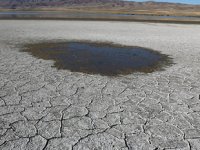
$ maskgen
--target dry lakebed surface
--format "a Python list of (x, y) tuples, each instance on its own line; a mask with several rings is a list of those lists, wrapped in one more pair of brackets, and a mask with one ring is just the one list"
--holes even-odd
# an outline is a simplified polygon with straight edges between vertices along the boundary
[[(84, 21), (22, 20), (0, 20), (0, 149), (3, 150), (172, 150), (200, 150), (200, 25), (126, 22), (98, 21)], [(169, 57), (173, 63), (166, 65), (163, 69), (150, 72), (135, 72), (124, 75), (112, 76), (98, 74), (93, 74), (56, 68), (53, 60), (36, 57), (29, 52), (24, 50), (24, 46), (28, 44), (35, 44), (49, 42), (65, 42), (67, 41), (82, 41), (112, 43), (120, 45), (142, 47), (156, 51)]]

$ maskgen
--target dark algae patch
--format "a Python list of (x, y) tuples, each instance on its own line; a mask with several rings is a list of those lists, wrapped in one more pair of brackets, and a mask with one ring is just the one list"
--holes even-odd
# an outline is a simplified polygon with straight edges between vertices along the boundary
[(162, 70), (163, 68), (172, 64), (172, 60), (169, 56), (146, 48), (130, 46), (124, 46), (115, 44), (105, 43), (80, 42), (80, 41), (69, 41), (65, 42), (61, 42), (55, 43), (48, 42), (33, 44), (27, 44), (23, 51), (28, 52), (35, 57), (40, 58), (47, 60), (55, 60), (54, 66), (59, 69), (65, 69), (69, 70), (73, 72), (81, 72), (89, 74), (97, 74), (109, 76), (125, 75), (130, 74), (134, 72), (139, 72), (150, 73), (155, 71)]

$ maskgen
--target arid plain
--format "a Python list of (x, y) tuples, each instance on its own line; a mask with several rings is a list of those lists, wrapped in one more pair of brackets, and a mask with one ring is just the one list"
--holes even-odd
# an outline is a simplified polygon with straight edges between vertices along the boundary
[[(10, 149), (17, 150), (65, 150), (69, 149), (78, 150), (94, 149), (103, 150), (166, 150), (170, 149), (177, 150), (198, 150), (200, 146), (200, 30), (200, 25), (194, 25), (126, 22), (98, 21), (65, 21), (31, 20), (27, 21), (23, 20), (0, 20), (0, 150), (6, 150)], [(21, 52), (24, 44), (31, 43), (36, 43), (44, 41), (67, 41), (69, 40), (82, 40), (98, 42), (110, 42), (130, 46), (137, 46), (150, 48), (170, 56), (173, 60), (174, 64), (165, 68), (164, 70), (146, 74), (144, 73), (135, 73), (124, 76), (112, 77), (72, 72), (65, 70), (58, 70), (53, 67), (54, 61), (38, 59), (25, 52)]]

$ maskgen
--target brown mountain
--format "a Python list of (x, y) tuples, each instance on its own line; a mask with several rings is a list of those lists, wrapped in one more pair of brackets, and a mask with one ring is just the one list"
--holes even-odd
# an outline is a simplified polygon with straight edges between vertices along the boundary
[(118, 1), (119, 0), (0, 0), (0, 7), (9, 8), (33, 7), (51, 7), (66, 6), (70, 6), (74, 5), (78, 6), (83, 5), (96, 5), (108, 3), (114, 3)]
[(170, 15), (191, 16), (200, 16), (200, 5), (190, 5), (174, 3), (158, 2), (148, 1), (150, 2), (134, 2), (119, 0), (0, 0), (0, 8), (3, 9), (16, 9), (20, 10), (24, 9), (29, 10), (52, 10), (73, 11), (95, 12), (112, 13), (133, 14), (138, 14), (159, 15)]

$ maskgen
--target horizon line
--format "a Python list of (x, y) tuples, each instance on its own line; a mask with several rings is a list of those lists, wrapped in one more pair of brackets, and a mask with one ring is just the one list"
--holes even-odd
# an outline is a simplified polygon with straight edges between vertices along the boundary
[(196, 5), (200, 5), (200, 1), (198, 2), (195, 0), (123, 0), (125, 1), (140, 2), (154, 2), (169, 3), (174, 3), (183, 4)]

